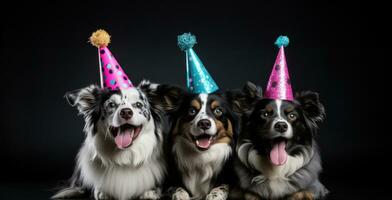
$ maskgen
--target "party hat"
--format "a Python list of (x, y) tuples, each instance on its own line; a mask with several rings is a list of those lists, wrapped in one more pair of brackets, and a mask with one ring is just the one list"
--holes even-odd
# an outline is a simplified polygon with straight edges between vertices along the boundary
[(100, 29), (93, 33), (90, 38), (90, 43), (94, 46), (98, 48), (99, 64), (100, 68), (100, 72), (101, 88), (107, 88), (111, 90), (125, 89), (129, 88), (134, 87), (132, 83), (108, 48), (107, 46), (110, 42), (110, 35), (104, 30)]
[(287, 65), (285, 56), (284, 49), (289, 43), (289, 38), (285, 36), (279, 36), (275, 43), (279, 47), (279, 51), (277, 56), (271, 73), (269, 79), (266, 90), (265, 91), (264, 98), (271, 99), (277, 99), (293, 101), (293, 96), (290, 79)]
[(187, 87), (189, 91), (195, 94), (199, 94), (204, 93), (209, 94), (214, 92), (219, 89), (217, 85), (208, 72), (205, 67), (192, 48), (196, 42), (196, 37), (190, 33), (185, 33), (178, 36), (178, 45), (181, 50), (185, 51), (186, 55), (186, 63), (187, 83)]

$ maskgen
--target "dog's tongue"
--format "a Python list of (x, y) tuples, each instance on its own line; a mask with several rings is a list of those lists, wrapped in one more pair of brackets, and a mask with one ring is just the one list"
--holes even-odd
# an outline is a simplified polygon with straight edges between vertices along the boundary
[(124, 149), (129, 146), (132, 142), (132, 138), (134, 133), (134, 130), (132, 129), (126, 129), (126, 130), (119, 132), (115, 138), (115, 142), (116, 144), (119, 149)]
[(196, 145), (200, 148), (204, 149), (208, 149), (211, 143), (210, 138), (206, 137), (205, 138), (201, 138), (196, 140)]
[(270, 153), (270, 159), (273, 165), (278, 166), (285, 164), (285, 163), (287, 160), (287, 153), (285, 149), (286, 145), (286, 143), (284, 140), (273, 145), (272, 149)]

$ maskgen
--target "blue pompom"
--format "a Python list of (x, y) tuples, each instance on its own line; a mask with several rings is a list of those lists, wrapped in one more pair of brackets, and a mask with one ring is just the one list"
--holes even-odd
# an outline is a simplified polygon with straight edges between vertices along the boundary
[(284, 47), (288, 46), (289, 42), (289, 38), (286, 36), (279, 36), (275, 42), (275, 46), (276, 44), (279, 48), (283, 46)]
[(181, 35), (180, 35), (177, 37), (178, 41), (177, 43), (180, 49), (184, 51), (189, 49), (193, 47), (197, 42), (196, 41), (196, 37), (190, 33), (185, 33)]

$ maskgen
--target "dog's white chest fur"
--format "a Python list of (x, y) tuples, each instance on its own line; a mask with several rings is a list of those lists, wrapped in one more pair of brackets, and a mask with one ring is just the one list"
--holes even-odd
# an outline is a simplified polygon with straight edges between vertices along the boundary
[(249, 158), (248, 156), (249, 164), (255, 169), (262, 174), (255, 176), (252, 180), (253, 183), (258, 184), (262, 184), (269, 187), (273, 197), (278, 197), (284, 195), (284, 191), (290, 191), (287, 187), (291, 187), (288, 181), (287, 177), (293, 174), (304, 165), (304, 158), (301, 156), (292, 157), (294, 156), (288, 156), (287, 160), (285, 164), (280, 166), (273, 166), (270, 161), (269, 158), (263, 157), (257, 154), (256, 150), (249, 151)]
[(149, 159), (139, 166), (135, 166), (131, 165), (123, 166), (112, 164), (108, 166), (104, 166), (97, 156), (91, 160), (93, 156), (92, 152), (89, 152), (87, 145), (80, 152), (79, 163), (84, 184), (89, 185), (103, 193), (110, 195), (118, 199), (127, 199), (139, 196), (149, 188), (152, 189), (159, 183), (158, 181), (163, 179), (165, 170), (160, 161), (159, 162), (157, 157)]
[(166, 169), (160, 144), (154, 134), (154, 125), (152, 119), (144, 128), (140, 135), (128, 149), (118, 151), (114, 150), (114, 144), (107, 142), (107, 138), (102, 134), (99, 133), (94, 136), (88, 135), (85, 142), (78, 155), (78, 166), (81, 171), (81, 176), (83, 183), (98, 191), (117, 199), (129, 199), (137, 197), (141, 195), (148, 190), (153, 189), (162, 182), (166, 172)]
[(211, 183), (212, 179), (217, 176), (222, 169), (226, 160), (229, 158), (232, 152), (231, 148), (228, 144), (224, 143), (216, 144), (212, 145), (209, 150), (203, 151), (198, 151), (194, 149), (191, 145), (195, 145), (190, 143), (181, 137), (176, 137), (175, 144), (172, 149), (175, 155), (176, 161), (179, 169), (182, 173), (182, 180), (186, 187), (191, 193), (193, 197), (201, 197), (207, 195), (212, 186)]

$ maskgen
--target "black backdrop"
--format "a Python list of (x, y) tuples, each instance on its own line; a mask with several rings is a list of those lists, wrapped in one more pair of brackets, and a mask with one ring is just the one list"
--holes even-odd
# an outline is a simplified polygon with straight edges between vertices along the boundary
[(327, 119), (320, 132), (319, 139), (325, 168), (321, 179), (332, 192), (331, 200), (352, 197), (382, 196), (383, 189), (370, 181), (374, 175), (382, 172), (373, 170), (379, 167), (371, 162), (381, 162), (382, 154), (369, 152), (381, 152), (385, 144), (374, 134), (369, 134), (370, 129), (377, 132), (381, 127), (376, 125), (371, 129), (372, 119), (379, 105), (366, 109), (363, 99), (371, 94), (362, 78), (370, 71), (362, 69), (364, 64), (361, 60), (361, 26), (366, 22), (357, 20), (361, 7), (355, 3), (333, 3), (309, 1), (305, 2), (293, 1), (277, 3), (235, 3), (225, 2), (212, 4), (195, 1), (172, 3), (167, 2), (119, 3), (110, 2), (98, 3), (93, 1), (84, 5), (76, 2), (17, 4), (5, 6), (1, 15), (1, 99), (1, 173), (0, 197), (26, 197), (47, 198), (60, 180), (67, 179), (72, 173), (75, 157), (84, 137), (82, 131), (83, 121), (74, 108), (69, 107), (63, 97), (65, 92), (99, 82), (98, 62), (96, 49), (87, 43), (89, 35), (98, 28), (105, 28), (112, 36), (111, 50), (135, 84), (144, 78), (160, 83), (185, 84), (185, 57), (176, 44), (176, 35), (189, 31), (196, 35), (199, 43), (194, 48), (220, 87), (225, 89), (241, 87), (247, 80), (265, 86), (278, 49), (273, 44), (278, 35), (282, 34), (290, 36), (290, 45), (285, 49), (294, 91), (313, 90), (319, 92), (327, 112)]

